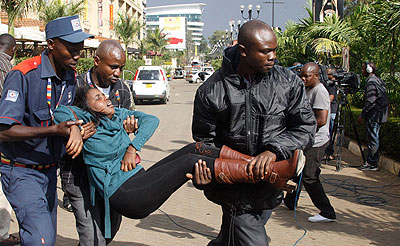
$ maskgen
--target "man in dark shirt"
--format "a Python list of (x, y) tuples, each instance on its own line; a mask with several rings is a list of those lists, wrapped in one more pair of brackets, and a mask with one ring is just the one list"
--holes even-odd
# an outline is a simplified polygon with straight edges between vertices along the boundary
[[(314, 115), (306, 96), (305, 88), (300, 78), (288, 70), (275, 64), (277, 44), (276, 36), (271, 28), (263, 22), (255, 20), (244, 23), (239, 32), (238, 45), (225, 50), (222, 67), (211, 76), (197, 91), (195, 99), (192, 132), (194, 140), (219, 147), (225, 145), (243, 153), (255, 157), (248, 163), (254, 167), (256, 180), (263, 180), (266, 173), (263, 171), (272, 161), (288, 159), (292, 156), (295, 149), (304, 149), (312, 146), (316, 124)], [(269, 244), (265, 229), (265, 225), (271, 215), (271, 210), (280, 204), (283, 195), (282, 191), (274, 188), (270, 183), (261, 181), (253, 184), (211, 184), (204, 187), (205, 196), (213, 202), (221, 205), (223, 213), (221, 229), (217, 239), (211, 241), (208, 245), (235, 246), (264, 246)]]
[(336, 86), (337, 81), (334, 75), (336, 73), (336, 69), (334, 68), (327, 68), (327, 71), (329, 82), (327, 85), (325, 85), (328, 92), (329, 93), (330, 103), (329, 129), (330, 139), (329, 145), (326, 147), (325, 152), (325, 157), (324, 159), (329, 161), (334, 159), (334, 140), (332, 137), (333, 133), (334, 123), (336, 117), (336, 113), (338, 108), (337, 94), (338, 90), (337, 85)]
[(385, 82), (375, 74), (376, 70), (375, 64), (371, 62), (364, 62), (362, 66), (362, 75), (367, 77), (364, 95), (364, 106), (361, 114), (358, 119), (359, 123), (365, 122), (368, 144), (368, 155), (367, 160), (361, 167), (362, 170), (367, 170), (374, 171), (378, 170), (379, 152), (379, 133), (382, 123), (387, 122), (388, 112), (388, 100)]

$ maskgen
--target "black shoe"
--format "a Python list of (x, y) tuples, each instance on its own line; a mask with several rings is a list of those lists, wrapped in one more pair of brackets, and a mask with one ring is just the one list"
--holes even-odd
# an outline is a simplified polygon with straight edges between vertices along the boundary
[(295, 203), (296, 191), (295, 191), (291, 193), (286, 193), (286, 195), (283, 200), (284, 203), (286, 207), (290, 210), (294, 210)]
[(63, 203), (62, 208), (67, 211), (69, 212), (73, 212), (73, 209), (71, 204), (67, 197), (66, 196), (63, 200)]

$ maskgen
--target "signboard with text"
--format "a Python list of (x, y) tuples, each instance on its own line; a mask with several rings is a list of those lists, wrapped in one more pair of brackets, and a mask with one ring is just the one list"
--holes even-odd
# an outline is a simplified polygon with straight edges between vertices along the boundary
[(173, 49), (182, 50), (186, 49), (186, 30), (185, 26), (186, 18), (184, 17), (160, 17), (159, 20), (160, 24), (159, 26), (160, 30), (163, 30), (163, 32), (169, 40), (168, 41), (167, 49)]

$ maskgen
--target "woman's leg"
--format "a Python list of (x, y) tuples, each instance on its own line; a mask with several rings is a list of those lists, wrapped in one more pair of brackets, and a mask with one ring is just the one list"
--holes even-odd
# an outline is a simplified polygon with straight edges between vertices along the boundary
[(188, 181), (185, 173), (192, 173), (195, 165), (199, 159), (205, 160), (214, 177), (214, 162), (215, 158), (212, 158), (195, 154), (186, 154), (162, 165), (155, 164), (153, 168), (146, 171), (141, 171), (122, 184), (120, 188), (111, 196), (110, 201), (111, 206), (124, 216), (134, 219), (144, 218), (161, 206), (170, 196), (174, 192), (185, 183)]
[(195, 154), (203, 156), (205, 156), (213, 158), (219, 158), (220, 148), (213, 147), (200, 142), (196, 142), (187, 145), (180, 149), (174, 152), (156, 163), (149, 168), (148, 171), (170, 162), (174, 160), (187, 154)]

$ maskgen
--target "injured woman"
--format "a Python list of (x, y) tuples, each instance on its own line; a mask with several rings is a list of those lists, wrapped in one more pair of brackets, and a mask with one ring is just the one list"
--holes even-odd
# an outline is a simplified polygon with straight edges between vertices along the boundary
[[(54, 120), (56, 124), (64, 121), (81, 120), (85, 123), (92, 121), (96, 126), (96, 133), (87, 140), (83, 141), (79, 126), (72, 126), (66, 147), (67, 153), (75, 157), (82, 151), (84, 160), (88, 170), (91, 193), (91, 204), (95, 206), (95, 194), (99, 194), (104, 198), (105, 208), (105, 237), (110, 238), (110, 220), (109, 216), (110, 206), (124, 216), (133, 219), (140, 219), (146, 217), (157, 209), (181, 186), (192, 179), (197, 188), (212, 182), (229, 184), (240, 183), (270, 182), (277, 189), (294, 189), (287, 184), (288, 180), (301, 172), (304, 165), (304, 158), (301, 150), (296, 150), (291, 159), (273, 162), (261, 167), (250, 164), (253, 157), (242, 154), (225, 146), (218, 148), (200, 143), (192, 143), (172, 153), (146, 170), (140, 165), (140, 158), (137, 153), (152, 135), (158, 126), (159, 120), (154, 116), (137, 111), (132, 111), (121, 108), (115, 108), (102, 92), (95, 88), (85, 87), (77, 89), (73, 106), (59, 106), (54, 114)], [(138, 128), (132, 141), (123, 127), (123, 120), (132, 115), (138, 120)], [(260, 174), (253, 172), (255, 169), (264, 171)]]

